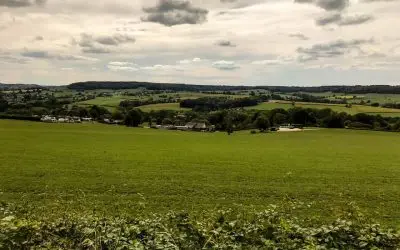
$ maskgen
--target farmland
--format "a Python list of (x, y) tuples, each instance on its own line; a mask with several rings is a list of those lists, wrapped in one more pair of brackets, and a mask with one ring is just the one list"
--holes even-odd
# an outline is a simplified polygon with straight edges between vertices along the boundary
[(184, 209), (190, 211), (198, 211), (220, 207), (230, 207), (240, 204), (262, 208), (271, 203), (276, 204), (289, 200), (315, 203), (308, 213), (328, 217), (338, 212), (349, 202), (354, 201), (372, 217), (387, 224), (398, 224), (400, 220), (399, 202), (400, 188), (400, 155), (398, 151), (400, 135), (396, 133), (326, 129), (293, 133), (273, 133), (252, 135), (245, 131), (228, 136), (224, 133), (199, 133), (168, 131), (89, 124), (48, 124), (1, 120), (0, 125), (1, 140), (0, 149), (0, 200), (22, 204), (26, 203), (38, 207), (38, 211), (88, 211), (95, 210), (100, 213), (134, 213), (140, 210), (155, 212)]
[(276, 101), (274, 102), (268, 102), (262, 103), (257, 106), (253, 107), (248, 107), (248, 109), (265, 110), (269, 110), (279, 108), (285, 109), (289, 109), (295, 107), (307, 108), (320, 109), (328, 108), (334, 111), (339, 112), (345, 112), (351, 114), (364, 113), (372, 115), (379, 115), (392, 117), (396, 117), (400, 116), (400, 109), (392, 109), (379, 107), (375, 107), (363, 105), (353, 105), (349, 108), (342, 104), (331, 104), (319, 103), (299, 102), (295, 102), (294, 107), (291, 102), (285, 101)]
[(325, 97), (331, 100), (344, 99), (348, 101), (350, 103), (358, 103), (361, 101), (373, 103), (378, 103), (382, 104), (387, 103), (400, 103), (400, 95), (398, 94), (377, 94), (375, 93), (357, 94), (336, 93), (332, 92), (323, 92), (319, 93), (306, 93), (316, 96)]
[[(211, 94), (192, 92), (177, 92), (158, 94), (149, 94), (140, 96), (129, 96), (118, 93), (109, 92), (113, 96), (105, 97), (97, 97), (94, 99), (75, 103), (78, 105), (85, 107), (89, 107), (93, 105), (96, 105), (104, 107), (110, 110), (115, 110), (119, 105), (121, 101), (128, 100), (146, 100), (150, 98), (153, 100), (158, 100), (171, 98), (178, 99), (192, 99), (211, 96), (216, 97), (221, 97), (223, 96), (231, 98), (237, 98), (249, 96), (244, 94), (231, 95), (215, 94)], [(179, 105), (173, 103), (169, 105), (168, 104), (160, 103), (160, 105), (148, 106), (143, 107), (143, 111), (152, 110), (168, 109), (171, 110), (179, 110)], [(128, 92), (134, 92), (138, 93), (138, 90), (131, 90)]]

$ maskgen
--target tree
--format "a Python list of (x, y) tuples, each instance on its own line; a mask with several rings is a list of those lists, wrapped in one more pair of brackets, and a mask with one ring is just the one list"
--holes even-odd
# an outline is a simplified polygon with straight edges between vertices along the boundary
[(226, 130), (229, 136), (230, 135), (234, 132), (233, 122), (233, 119), (231, 115), (232, 114), (227, 114), (224, 119), (224, 123)]
[(2, 100), (0, 96), (0, 112), (4, 112), (7, 111), (8, 107), (9, 106), (7, 101), (3, 99)]
[(97, 106), (98, 105), (95, 105), (91, 107), (89, 111), (90, 116), (95, 119), (99, 119), (100, 117), (110, 113), (106, 108)]
[(162, 121), (162, 125), (169, 125), (173, 124), (172, 120), (168, 118), (164, 118)]
[(258, 117), (255, 122), (256, 127), (261, 131), (266, 131), (270, 126), (270, 124), (268, 118), (264, 115), (262, 115)]
[(125, 117), (124, 124), (129, 127), (135, 127), (139, 126), (140, 123), (141, 125), (142, 120), (142, 116), (143, 118), (141, 111), (136, 109), (133, 109), (129, 111)]
[(112, 115), (112, 119), (115, 120), (123, 120), (124, 118), (124, 114), (121, 112), (117, 110), (113, 112)]
[(372, 103), (371, 106), (374, 107), (379, 107), (379, 103), (375, 102), (376, 103)]
[(280, 125), (286, 123), (287, 123), (287, 115), (282, 113), (276, 113), (273, 117), (273, 121), (274, 125)]

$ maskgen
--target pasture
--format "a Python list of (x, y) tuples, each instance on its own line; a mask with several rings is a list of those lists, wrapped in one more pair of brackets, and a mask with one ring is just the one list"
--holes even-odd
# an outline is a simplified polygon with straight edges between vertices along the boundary
[(399, 103), (400, 101), (400, 94), (382, 94), (372, 93), (358, 94), (354, 94), (334, 92), (330, 92), (312, 93), (306, 92), (304, 93), (316, 96), (325, 97), (331, 100), (340, 99), (344, 99), (348, 101), (350, 103), (359, 103), (362, 99), (364, 102), (371, 101), (369, 102), (374, 103), (376, 102), (381, 104), (390, 103)]
[(385, 132), (361, 131), (325, 129), (292, 133), (272, 133), (252, 135), (248, 132), (237, 132), (230, 136), (223, 133), (201, 133), (170, 131), (91, 124), (50, 124), (16, 121), (0, 120), (0, 201), (37, 206), (37, 213), (79, 211), (93, 211), (107, 214), (144, 212), (158, 212), (183, 209), (194, 212), (219, 207), (231, 207), (240, 204), (261, 209), (269, 204), (280, 204), (289, 201), (298, 201), (315, 204), (303, 216), (320, 215), (326, 218), (337, 215), (350, 202), (355, 202), (372, 217), (383, 223), (399, 225), (400, 219), (400, 156), (399, 152), (400, 134)]
[(289, 109), (295, 107), (308, 108), (321, 109), (328, 108), (334, 111), (339, 112), (345, 112), (353, 115), (359, 113), (364, 113), (372, 115), (380, 115), (388, 117), (396, 117), (400, 116), (400, 109), (394, 109), (368, 106), (364, 105), (357, 105), (353, 104), (351, 108), (345, 107), (345, 104), (331, 104), (319, 103), (299, 102), (295, 102), (294, 107), (291, 102), (287, 101), (277, 101), (275, 102), (268, 102), (262, 103), (254, 107), (247, 107), (247, 109), (266, 110), (270, 110), (280, 108), (285, 109)]

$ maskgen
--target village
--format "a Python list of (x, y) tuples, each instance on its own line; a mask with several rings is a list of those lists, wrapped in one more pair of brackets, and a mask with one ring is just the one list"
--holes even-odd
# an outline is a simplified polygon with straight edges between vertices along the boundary
[(40, 120), (41, 122), (50, 123), (76, 123), (89, 122), (93, 122), (93, 120), (92, 118), (84, 117), (83, 118), (74, 116), (65, 116), (59, 117), (47, 115), (43, 115)]

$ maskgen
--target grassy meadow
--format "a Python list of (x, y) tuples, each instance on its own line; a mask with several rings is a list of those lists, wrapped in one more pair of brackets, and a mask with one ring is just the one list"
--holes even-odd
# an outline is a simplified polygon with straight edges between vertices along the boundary
[(399, 225), (400, 219), (400, 156), (399, 152), (400, 134), (383, 132), (326, 129), (288, 133), (273, 133), (252, 135), (248, 132), (239, 132), (229, 136), (224, 133), (201, 133), (170, 131), (91, 124), (50, 124), (16, 121), (0, 120), (0, 201), (37, 206), (39, 211), (95, 211), (108, 214), (121, 213), (134, 213), (138, 211), (159, 212), (170, 210), (200, 211), (220, 207), (232, 207), (238, 204), (262, 208), (270, 204), (279, 204), (289, 201), (315, 203), (304, 216), (312, 215), (333, 216), (350, 202), (354, 202), (380, 222)]
[[(213, 97), (224, 97), (237, 98), (248, 97), (248, 95), (243, 94), (231, 95), (215, 94), (211, 94), (195, 92), (173, 92), (175, 93), (154, 94), (147, 96), (140, 96), (142, 97), (135, 96), (128, 96), (116, 93), (112, 96), (108, 97), (97, 97), (94, 99), (75, 103), (78, 105), (86, 107), (89, 107), (93, 105), (96, 105), (104, 107), (112, 111), (116, 109), (119, 105), (121, 101), (128, 100), (146, 100), (151, 97), (154, 100), (162, 99), (170, 97), (182, 99), (193, 99), (212, 96)], [(178, 103), (166, 104), (160, 103), (162, 104), (147, 105), (140, 107), (144, 111), (159, 110), (163, 109), (174, 110), (181, 110)], [(133, 89), (128, 91), (134, 91)], [(92, 93), (97, 93), (96, 91)]]
[[(372, 103), (376, 102), (381, 104), (390, 103), (400, 103), (400, 94), (379, 94), (375, 93), (357, 94), (353, 94), (334, 92), (330, 92), (312, 93), (306, 92), (304, 93), (316, 96), (325, 97), (332, 100), (339, 99), (344, 99), (348, 101), (350, 103), (358, 103), (362, 100), (366, 102), (369, 101)], [(291, 93), (289, 94), (293, 94), (295, 93)]]
[[(364, 105), (357, 105), (353, 104), (351, 108), (345, 107), (345, 104), (329, 104), (319, 103), (299, 102), (295, 102), (295, 107), (320, 109), (329, 108), (337, 112), (345, 112), (351, 114), (364, 113), (372, 115), (379, 115), (391, 117), (396, 117), (400, 116), (400, 109), (394, 109), (368, 106)], [(277, 101), (275, 102), (268, 102), (262, 103), (254, 107), (248, 107), (247, 109), (265, 110), (269, 110), (278, 108), (287, 109), (293, 108), (292, 102), (286, 101)]]

